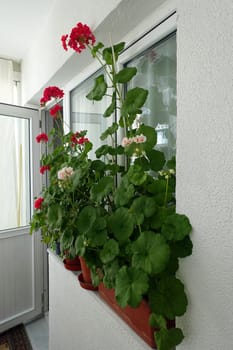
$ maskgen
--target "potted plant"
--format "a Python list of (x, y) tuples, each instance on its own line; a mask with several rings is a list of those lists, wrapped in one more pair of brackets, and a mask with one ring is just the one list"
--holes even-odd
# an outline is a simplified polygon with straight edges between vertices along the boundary
[(51, 129), (48, 135), (44, 133), (37, 136), (37, 142), (45, 145), (41, 158), (41, 164), (40, 171), (42, 175), (48, 174), (48, 185), (43, 187), (42, 191), (39, 197), (35, 199), (35, 210), (30, 225), (30, 233), (41, 229), (42, 241), (52, 247), (55, 243), (59, 242), (61, 247), (61, 253), (64, 258), (65, 267), (72, 270), (80, 270), (80, 263), (76, 255), (74, 247), (74, 243), (77, 237), (76, 222), (77, 214), (82, 207), (87, 205), (89, 197), (89, 190), (92, 174), (90, 167), (91, 162), (88, 158), (88, 154), (92, 147), (91, 143), (86, 136), (86, 131), (64, 133), (63, 127), (62, 108), (58, 101), (64, 94), (62, 90), (57, 87), (52, 86), (45, 89), (41, 101), (42, 106), (54, 98), (57, 103), (50, 110), (50, 115), (54, 119), (55, 127)]
[[(126, 45), (122, 42), (106, 48), (102, 43), (97, 43), (94, 35), (88, 26), (78, 22), (69, 35), (63, 35), (61, 39), (64, 49), (72, 48), (79, 54), (88, 47), (94, 59), (98, 60), (105, 72), (95, 79), (94, 86), (86, 98), (99, 102), (106, 94), (111, 96), (111, 103), (103, 115), (106, 119), (117, 113), (118, 119), (100, 136), (102, 140), (111, 140), (96, 151), (97, 160), (91, 165), (100, 176), (95, 178), (90, 189), (90, 202), (80, 210), (77, 220), (78, 235), (75, 244), (76, 252), (84, 257), (91, 270), (94, 283), (112, 290), (118, 306), (122, 309), (130, 307), (138, 308), (144, 300), (150, 308), (150, 324), (155, 330), (155, 340), (158, 350), (168, 350), (179, 344), (183, 338), (182, 330), (167, 322), (186, 313), (187, 301), (183, 283), (176, 276), (180, 259), (192, 254), (192, 243), (190, 237), (191, 225), (187, 216), (176, 212), (175, 195), (175, 159), (166, 161), (163, 153), (156, 149), (157, 134), (153, 127), (135, 122), (147, 98), (148, 91), (139, 87), (132, 88), (125, 93), (124, 87), (137, 73), (136, 67), (118, 68), (118, 58)], [(116, 133), (123, 136), (121, 144), (117, 144)]]

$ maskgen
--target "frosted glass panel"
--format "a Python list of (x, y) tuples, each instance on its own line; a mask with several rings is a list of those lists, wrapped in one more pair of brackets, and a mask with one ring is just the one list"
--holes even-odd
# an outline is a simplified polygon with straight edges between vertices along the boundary
[(0, 194), (1, 202), (2, 203), (0, 213), (0, 230), (21, 227), (27, 225), (30, 219), (30, 180), (29, 171), (30, 167), (29, 148), (29, 120), (21, 118), (4, 116), (0, 114), (0, 121), (1, 139), (2, 145), (0, 149), (1, 169)]
[(81, 84), (71, 92), (71, 125), (72, 131), (76, 131), (87, 130), (87, 136), (93, 144), (93, 149), (90, 153), (90, 158), (95, 159), (95, 155), (94, 151), (103, 144), (99, 138), (102, 133), (106, 129), (107, 125), (107, 121), (102, 116), (107, 107), (107, 102), (105, 98), (98, 102), (87, 100), (86, 96), (90, 91), (93, 88), (95, 76), (96, 77), (102, 73), (99, 71), (94, 75), (89, 78)]
[(174, 34), (153, 47), (131, 61), (126, 65), (137, 67), (137, 74), (130, 84), (129, 88), (136, 86), (139, 86), (149, 90), (149, 95), (145, 105), (142, 109), (143, 113), (139, 118), (140, 122), (141, 122), (154, 127), (157, 132), (157, 149), (163, 150), (168, 160), (176, 153), (176, 117), (177, 113), (176, 104), (176, 37)]

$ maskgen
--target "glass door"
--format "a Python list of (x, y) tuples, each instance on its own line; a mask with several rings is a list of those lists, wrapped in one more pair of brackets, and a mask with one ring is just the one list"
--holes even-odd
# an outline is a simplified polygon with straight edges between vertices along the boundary
[(22, 322), (26, 322), (36, 317), (42, 313), (43, 287), (43, 267), (44, 255), (39, 233), (32, 236), (29, 235), (29, 224), (33, 209), (33, 196), (40, 191), (39, 164), (39, 145), (35, 143), (35, 138), (39, 131), (39, 114), (37, 110), (4, 104), (0, 104), (0, 120), (1, 140), (2, 144), (0, 148), (1, 169), (0, 194), (1, 201), (0, 220), (0, 276), (1, 280), (0, 287), (0, 332), (17, 324)]

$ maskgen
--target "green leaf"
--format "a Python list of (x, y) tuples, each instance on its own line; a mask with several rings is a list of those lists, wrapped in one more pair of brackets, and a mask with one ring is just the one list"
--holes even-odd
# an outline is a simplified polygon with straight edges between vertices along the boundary
[(141, 196), (141, 197), (135, 199), (132, 204), (130, 208), (130, 212), (134, 215), (135, 222), (137, 225), (141, 225), (143, 223), (144, 219), (144, 215), (145, 201), (146, 197), (145, 196)]
[(96, 53), (101, 49), (104, 47), (103, 43), (99, 42), (94, 46), (93, 47), (91, 50), (92, 56), (95, 57), (96, 57)]
[(108, 117), (112, 115), (115, 110), (116, 106), (116, 92), (113, 92), (112, 97), (112, 101), (111, 103), (105, 111), (103, 115), (104, 117)]
[[(158, 205), (163, 205), (164, 203), (165, 196), (166, 190), (166, 181), (163, 179), (155, 179), (157, 180), (153, 180), (152, 183), (148, 184), (147, 188), (148, 192), (154, 195), (155, 196), (153, 196), (155, 200)], [(169, 196), (168, 198), (170, 198)]]
[(136, 67), (127, 67), (125, 68), (124, 68), (120, 71), (114, 76), (114, 83), (121, 83), (123, 84), (128, 82), (136, 75), (137, 71)]
[(114, 183), (113, 177), (109, 176), (104, 176), (106, 177), (101, 178), (98, 183), (93, 185), (90, 192), (91, 196), (91, 200), (93, 200), (97, 202), (101, 202), (103, 198), (109, 194), (112, 191)]
[(115, 291), (116, 299), (120, 306), (123, 307), (129, 305), (133, 307), (137, 307), (142, 299), (143, 294), (147, 292), (148, 288), (148, 279), (146, 274), (142, 271), (136, 269), (132, 267), (123, 266), (119, 271), (116, 277), (116, 284)]
[(181, 214), (174, 214), (165, 218), (165, 222), (162, 226), (161, 232), (167, 240), (180, 241), (190, 234), (192, 227), (190, 223), (188, 218), (185, 215)]
[(79, 235), (76, 240), (75, 243), (75, 250), (76, 254), (80, 256), (84, 256), (84, 255), (86, 251), (86, 239), (84, 235)]
[(137, 165), (132, 165), (130, 166), (128, 171), (127, 176), (130, 182), (135, 185), (138, 186), (142, 184), (146, 181), (147, 177), (147, 173), (145, 172), (144, 171), (140, 166), (136, 164)]
[(113, 239), (109, 239), (104, 245), (103, 248), (100, 253), (100, 258), (104, 264), (108, 263), (115, 259), (115, 258), (119, 253), (119, 246), (117, 242)]
[(104, 140), (109, 136), (115, 133), (118, 129), (118, 124), (114, 122), (113, 123), (110, 127), (109, 127), (101, 134), (100, 139), (103, 140)]
[(96, 247), (103, 246), (107, 239), (107, 229), (106, 231), (107, 222), (105, 217), (98, 217), (99, 214), (97, 212), (97, 217), (91, 228), (86, 234), (89, 244), (92, 247)]
[(156, 230), (160, 229), (165, 220), (166, 217), (170, 214), (167, 208), (161, 207), (157, 207), (155, 212), (153, 216), (150, 220), (150, 224), (151, 228)]
[(152, 288), (149, 292), (149, 303), (151, 308), (154, 313), (160, 314), (171, 320), (175, 318), (176, 316), (180, 316), (184, 314), (186, 310), (187, 304), (187, 299), (186, 295), (184, 291), (184, 286), (181, 281), (176, 278), (172, 276), (168, 276), (161, 279), (156, 286), (156, 290)]
[(77, 227), (79, 232), (83, 234), (84, 233), (88, 232), (92, 227), (93, 223), (95, 222), (97, 213), (95, 208), (90, 206), (85, 206), (80, 212), (77, 219)]
[(161, 170), (162, 169), (164, 165), (166, 160), (165, 159), (164, 153), (153, 149), (146, 152), (146, 153), (150, 161), (150, 166), (152, 170), (157, 171)]
[(168, 330), (166, 329), (162, 329), (159, 331), (155, 333), (155, 337), (156, 343), (158, 347), (158, 350), (172, 350), (173, 348), (181, 343), (184, 337), (184, 336), (181, 329), (177, 328), (173, 328)]
[(176, 159), (174, 155), (170, 160), (167, 161), (166, 165), (168, 169), (176, 169)]
[(119, 55), (123, 50), (125, 46), (125, 43), (123, 42), (119, 42), (121, 43), (115, 44), (115, 45), (104, 49), (103, 52), (103, 58), (108, 65), (112, 65), (113, 63), (113, 54), (114, 52), (115, 60), (117, 62)]
[(165, 329), (167, 328), (167, 324), (166, 319), (161, 315), (157, 315), (159, 314), (152, 313), (150, 316), (149, 322), (151, 327), (156, 328), (165, 328)]
[(155, 128), (147, 125), (141, 124), (137, 132), (138, 135), (143, 134), (145, 137), (146, 135), (146, 144), (147, 148), (152, 148), (156, 145), (157, 141), (157, 134)]
[(48, 209), (48, 224), (51, 225), (56, 225), (54, 226), (59, 227), (61, 225), (62, 219), (62, 209), (60, 205), (58, 204), (52, 204), (54, 205), (50, 205)]
[(107, 89), (107, 83), (106, 83), (104, 75), (103, 74), (95, 78), (94, 88), (86, 95), (86, 98), (90, 100), (94, 100), (98, 101), (102, 99), (102, 98), (105, 94)]
[(127, 240), (131, 235), (133, 233), (134, 227), (134, 222), (132, 214), (130, 213), (128, 209), (122, 207), (117, 209), (116, 210), (109, 218), (108, 222), (109, 226), (115, 237), (119, 242), (123, 242)]
[(148, 162), (147, 158), (143, 157), (139, 157), (134, 160), (134, 165), (139, 165), (144, 171), (148, 171), (150, 168), (149, 162)]
[(133, 184), (130, 184), (128, 179), (127, 177), (123, 177), (118, 187), (115, 192), (114, 197), (114, 202), (117, 207), (119, 207), (127, 204), (134, 195), (134, 191), (135, 192)]
[(115, 279), (118, 272), (120, 268), (119, 265), (118, 259), (115, 259), (109, 263), (104, 265), (104, 274), (103, 281), (104, 285), (108, 288), (114, 288), (115, 286)]
[(125, 99), (122, 105), (122, 114), (125, 115), (131, 114), (136, 115), (136, 114), (141, 111), (139, 110), (144, 104), (146, 100), (148, 95), (148, 91), (144, 89), (137, 87), (135, 87), (127, 92)]
[(103, 161), (99, 160), (93, 160), (91, 163), (91, 169), (95, 170), (96, 171), (101, 173), (105, 171), (106, 167), (106, 165)]
[(173, 255), (177, 257), (183, 258), (192, 254), (192, 250), (193, 246), (192, 242), (189, 236), (186, 236), (183, 240), (179, 241), (172, 242), (170, 245), (172, 252)]
[(144, 231), (138, 238), (133, 245), (133, 249), (132, 266), (136, 267), (136, 268), (144, 270), (147, 274), (158, 274), (164, 270), (168, 262), (170, 254), (170, 249), (163, 236), (150, 231)]

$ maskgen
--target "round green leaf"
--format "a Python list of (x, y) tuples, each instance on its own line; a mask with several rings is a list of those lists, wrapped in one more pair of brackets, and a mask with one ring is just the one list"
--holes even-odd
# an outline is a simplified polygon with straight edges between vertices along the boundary
[(182, 330), (178, 328), (173, 328), (171, 329), (162, 329), (159, 331), (155, 333), (155, 338), (158, 349), (159, 350), (172, 350), (173, 348), (181, 343), (184, 337)]
[(184, 291), (184, 286), (182, 282), (176, 278), (172, 276), (168, 276), (163, 278), (158, 282), (156, 290), (153, 289), (149, 291), (149, 301), (151, 308), (154, 313), (160, 314), (171, 320), (175, 318), (176, 316), (180, 316), (184, 314), (186, 310), (187, 304), (187, 299), (186, 295)]
[(77, 227), (79, 232), (83, 234), (90, 230), (92, 227), (92, 226), (96, 219), (96, 210), (94, 207), (88, 206), (83, 208), (78, 216), (77, 223)]
[(134, 227), (134, 222), (132, 214), (130, 213), (128, 209), (121, 207), (116, 210), (109, 218), (108, 222), (109, 226), (113, 233), (116, 239), (120, 242), (126, 241), (131, 235), (133, 233)]
[(167, 240), (179, 241), (184, 239), (184, 237), (189, 235), (192, 229), (192, 227), (190, 223), (188, 218), (185, 215), (176, 213), (165, 218), (164, 224), (162, 226), (161, 232)]
[(117, 242), (113, 239), (109, 239), (104, 245), (104, 246), (101, 252), (100, 253), (100, 258), (104, 264), (108, 263), (115, 259), (115, 258), (119, 253), (119, 246)]
[(164, 270), (169, 260), (170, 253), (170, 249), (163, 236), (150, 231), (145, 231), (147, 232), (143, 232), (135, 242), (133, 246), (133, 250), (132, 265), (139, 269), (143, 270), (149, 274), (158, 274)]
[(113, 177), (109, 176), (104, 176), (106, 177), (101, 178), (98, 183), (93, 185), (90, 192), (91, 194), (91, 199), (95, 201), (99, 202), (112, 191), (114, 182)]
[(164, 165), (166, 160), (165, 159), (164, 153), (153, 149), (146, 152), (148, 157), (150, 161), (150, 166), (152, 170), (157, 171), (161, 170), (162, 169)]
[(148, 288), (148, 277), (143, 271), (130, 267), (123, 266), (119, 271), (116, 277), (116, 282), (115, 293), (117, 301), (122, 307), (129, 305), (136, 308), (142, 299), (143, 294), (147, 292)]
[(128, 178), (131, 183), (137, 186), (142, 184), (146, 181), (147, 177), (147, 173), (138, 165), (131, 165), (128, 171), (127, 176)]

